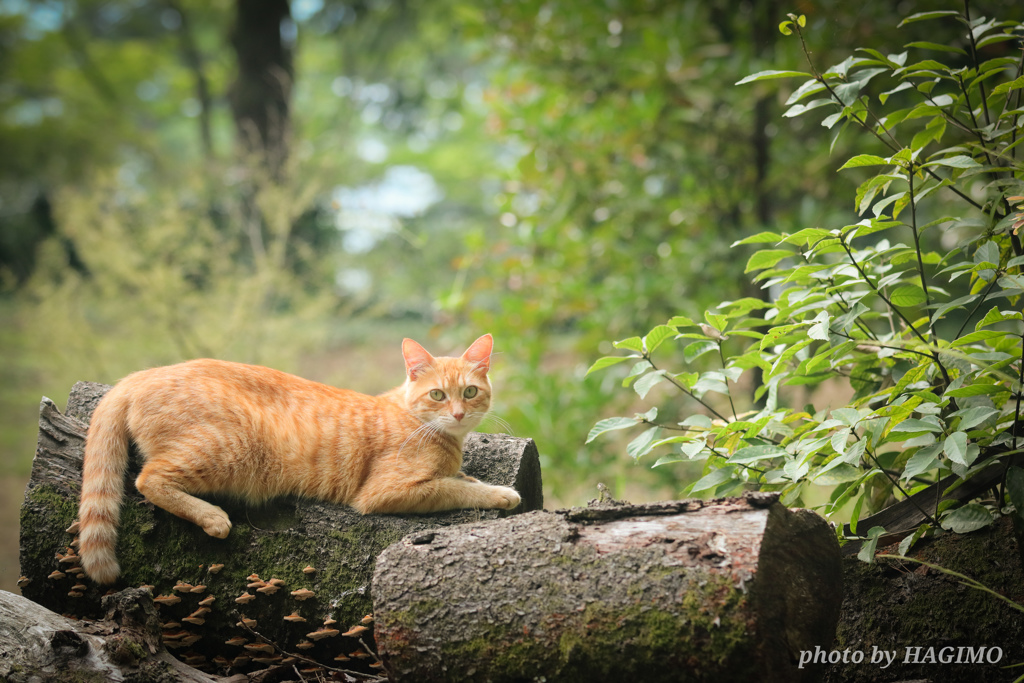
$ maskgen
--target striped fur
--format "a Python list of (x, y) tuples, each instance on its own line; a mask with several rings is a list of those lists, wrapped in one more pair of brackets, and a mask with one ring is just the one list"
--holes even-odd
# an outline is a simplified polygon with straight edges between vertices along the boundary
[(213, 493), (226, 494), (257, 503), (276, 496), (299, 495), (352, 506), (361, 513), (415, 513), (462, 508), (514, 508), (521, 500), (513, 488), (485, 485), (460, 473), (463, 439), (484, 417), (491, 402), (491, 388), (487, 375), (492, 347), (491, 335), (483, 335), (460, 358), (434, 357), (408, 338), (402, 343), (408, 378), (403, 385), (377, 397), (320, 384), (268, 368), (215, 360), (198, 360), (142, 371), (123, 378), (101, 401), (93, 414), (86, 442), (80, 514), (79, 550), (85, 572), (98, 583), (112, 583), (120, 573), (114, 552), (130, 442), (136, 446), (144, 464), (135, 484), (150, 502), (203, 528), (208, 535), (224, 539), (232, 527), (224, 510), (194, 496)]

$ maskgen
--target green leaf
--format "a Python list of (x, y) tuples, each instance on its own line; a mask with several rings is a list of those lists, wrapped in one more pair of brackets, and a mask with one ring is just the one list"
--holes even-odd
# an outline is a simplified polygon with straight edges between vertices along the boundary
[(603, 357), (598, 359), (587, 371), (585, 376), (589, 376), (593, 372), (595, 372), (631, 359), (637, 358), (637, 356), (616, 356), (614, 357)]
[(929, 167), (939, 165), (948, 167), (964, 169), (971, 168), (981, 168), (981, 165), (970, 157), (962, 155), (958, 155), (952, 157), (944, 158), (928, 162), (922, 165), (922, 167)]
[(988, 420), (991, 416), (996, 415), (1000, 412), (998, 409), (984, 406), (974, 406), (958, 411), (953, 415), (958, 415), (960, 418), (958, 429), (965, 432), (970, 430), (974, 427)]
[(867, 535), (867, 539), (863, 541), (860, 551), (858, 553), (858, 559), (869, 564), (873, 564), (875, 552), (878, 540), (885, 532), (885, 528), (877, 526), (870, 529)]
[(667, 324), (673, 327), (691, 327), (695, 325), (694, 321), (689, 318), (685, 316), (675, 316), (669, 320)]
[(905, 556), (917, 541), (926, 533), (931, 529), (931, 525), (927, 523), (923, 523), (917, 528), (914, 533), (907, 536), (899, 543), (899, 554)]
[(657, 348), (667, 339), (673, 337), (676, 333), (676, 328), (666, 325), (659, 325), (650, 331), (644, 338), (643, 343), (647, 350), (648, 354), (652, 353)]
[(635, 391), (641, 399), (645, 399), (647, 394), (651, 388), (663, 380), (666, 374), (664, 370), (658, 370), (658, 371), (646, 374), (634, 383), (633, 387)]
[(586, 443), (590, 443), (598, 436), (609, 431), (619, 430), (631, 427), (641, 423), (641, 419), (635, 418), (617, 417), (613, 417), (599, 421), (590, 431), (587, 438)]
[(826, 311), (821, 311), (815, 319), (815, 321), (808, 330), (808, 335), (811, 339), (822, 340), (829, 340), (829, 327), (830, 317)]
[(730, 468), (723, 467), (714, 470), (697, 481), (690, 490), (691, 494), (710, 489), (715, 487), (733, 478), (733, 470)]
[(635, 461), (650, 451), (661, 430), (661, 427), (652, 427), (633, 439), (627, 446), (627, 454), (631, 456)]
[(748, 260), (744, 273), (748, 273), (754, 270), (759, 270), (774, 267), (777, 263), (785, 258), (797, 255), (792, 251), (783, 249), (781, 250), (762, 250), (754, 253)]
[(938, 425), (931, 422), (918, 419), (907, 419), (892, 427), (891, 432), (929, 433), (937, 432), (941, 432), (942, 428)]
[(924, 291), (919, 285), (908, 284), (899, 287), (894, 290), (889, 297), (892, 304), (896, 306), (903, 307), (915, 306), (925, 302), (926, 299)]
[(684, 350), (684, 359), (687, 364), (691, 363), (698, 358), (703, 355), (718, 348), (718, 342), (707, 340), (699, 340), (688, 345)]
[(814, 476), (811, 480), (816, 484), (820, 485), (831, 486), (857, 479), (861, 473), (860, 468), (854, 466), (846, 463), (841, 462), (835, 466)]
[(913, 48), (924, 49), (947, 52), (964, 55), (966, 56), (967, 52), (960, 48), (952, 46), (937, 43), (922, 41), (912, 42), (905, 45), (906, 48)]
[(902, 28), (904, 25), (915, 22), (934, 19), (938, 18), (959, 16), (958, 11), (948, 10), (942, 11), (930, 11), (917, 13), (909, 16), (904, 19), (898, 24), (898, 28)]
[(636, 336), (622, 340), (613, 342), (613, 347), (618, 348), (622, 348), (635, 351), (639, 353), (643, 353), (643, 343), (640, 337)]
[(740, 245), (764, 243), (776, 243), (783, 238), (781, 234), (770, 232), (761, 232), (733, 243), (731, 246), (733, 248)]
[(888, 159), (879, 156), (867, 154), (863, 154), (852, 157), (837, 170), (843, 170), (849, 168), (883, 165), (891, 165)]
[(964, 534), (983, 528), (991, 524), (994, 520), (988, 509), (977, 503), (970, 503), (953, 511), (945, 516), (940, 524), (943, 528), (955, 533)]
[(914, 477), (934, 469), (940, 465), (939, 461), (937, 457), (941, 449), (941, 443), (937, 442), (933, 444), (919, 448), (917, 452), (909, 458), (905, 466), (901, 478), (909, 481)]
[(748, 446), (740, 449), (728, 459), (728, 463), (733, 464), (749, 464), (776, 457), (786, 456), (789, 455), (786, 450), (774, 445), (759, 445), (755, 446)]
[(976, 383), (954, 389), (946, 390), (943, 394), (943, 398), (958, 398), (983, 395), (993, 395), (1010, 391), (1009, 387), (1000, 385)]
[(962, 431), (957, 431), (946, 438), (944, 442), (943, 449), (944, 454), (952, 461), (965, 467), (969, 467), (975, 458), (970, 457), (968, 446), (968, 438), (966, 433)]
[(797, 71), (775, 70), (765, 70), (749, 75), (734, 84), (739, 85), (759, 81), (800, 76), (801, 77), (810, 77), (811, 73)]

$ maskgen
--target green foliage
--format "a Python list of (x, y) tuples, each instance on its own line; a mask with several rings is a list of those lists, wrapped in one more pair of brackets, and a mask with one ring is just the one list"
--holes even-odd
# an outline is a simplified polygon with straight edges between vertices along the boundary
[[(703, 461), (703, 477), (689, 485), (688, 492), (720, 496), (751, 488), (780, 492), (786, 505), (803, 505), (815, 484), (832, 489), (823, 512), (838, 516), (853, 504), (853, 523), (892, 500), (903, 498), (951, 473), (963, 481), (1021, 451), (1020, 425), (1024, 354), (1022, 313), (1024, 249), (1016, 232), (1024, 216), (1013, 208), (1024, 188), (1024, 163), (1017, 158), (1024, 131), (1021, 96), (1023, 59), (996, 47), (1018, 39), (1024, 24), (946, 11), (911, 16), (902, 23), (915, 31), (927, 20), (959, 23), (965, 39), (947, 46), (917, 40), (895, 55), (867, 47), (821, 73), (804, 45), (811, 76), (788, 97), (786, 117), (816, 115), (835, 140), (846, 131), (861, 131), (855, 143), (867, 149), (838, 165), (840, 172), (860, 174), (853, 207), (857, 215), (833, 226), (761, 232), (732, 245), (757, 245), (744, 270), (770, 294), (770, 302), (749, 298), (722, 302), (704, 314), (704, 322), (678, 317), (614, 346), (633, 352), (598, 359), (590, 371), (606, 371), (629, 359), (635, 366), (629, 380), (641, 400), (655, 383), (666, 385), (698, 405), (701, 412), (682, 420), (665, 410), (603, 420), (590, 434), (641, 425), (644, 431), (626, 449), (635, 460), (660, 454), (656, 463)], [(990, 524), (1004, 502), (929, 509), (929, 526), (964, 533)], [(794, 387), (819, 388), (825, 405), (787, 406)], [(801, 74), (791, 71), (761, 71), (740, 81), (741, 85)], [(682, 352), (684, 368), (667, 370), (661, 359), (671, 359), (669, 337)], [(792, 16), (780, 28), (804, 41), (804, 18)], [(752, 381), (756, 406), (744, 413), (734, 407)], [(884, 528), (871, 528), (862, 552), (868, 559)], [(1006, 481), (1012, 505), (1022, 502), (1017, 474)]]

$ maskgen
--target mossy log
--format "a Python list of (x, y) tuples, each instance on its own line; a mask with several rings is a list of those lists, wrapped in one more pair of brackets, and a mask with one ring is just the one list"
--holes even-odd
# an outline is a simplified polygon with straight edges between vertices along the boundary
[[(835, 642), (826, 654), (833, 658), (825, 677), (831, 683), (870, 683), (894, 681), (925, 680), (940, 683), (1003, 683), (1017, 679), (1020, 669), (1006, 668), (1024, 662), (1024, 613), (990, 593), (970, 587), (959, 578), (914, 562), (878, 558), (874, 565), (844, 557), (845, 595)], [(1024, 605), (1024, 570), (1020, 557), (1020, 540), (1015, 534), (1011, 518), (1003, 517), (990, 526), (968, 534), (948, 534), (918, 542), (910, 554), (912, 558), (965, 575), (1020, 605)], [(897, 544), (879, 549), (879, 554), (898, 554)]]
[[(369, 590), (375, 559), (382, 549), (411, 533), (448, 525), (496, 519), (508, 512), (470, 510), (407, 516), (361, 515), (347, 507), (285, 497), (257, 508), (229, 500), (214, 500), (229, 513), (234, 525), (227, 539), (212, 539), (195, 526), (145, 502), (132, 483), (140, 466), (132, 453), (117, 549), (122, 574), (115, 589), (148, 585), (158, 601), (168, 647), (176, 654), (213, 670), (247, 671), (280, 659), (280, 652), (245, 648), (269, 641), (288, 652), (334, 666), (367, 672), (374, 659), (363, 655), (360, 639), (371, 645), (373, 629), (357, 638), (340, 635), (372, 612)], [(99, 588), (79, 573), (71, 546), (73, 535), (66, 532), (77, 517), (84, 440), (90, 415), (108, 386), (81, 382), (73, 388), (65, 415), (46, 397), (41, 402), (39, 441), (21, 515), (22, 595), (58, 613), (95, 618), (102, 613), (101, 600), (108, 588)], [(464, 472), (489, 483), (514, 486), (524, 502), (513, 514), (542, 507), (539, 459), (533, 441), (501, 435), (470, 434), (464, 448)], [(249, 587), (253, 573), (265, 581), (278, 578), (284, 585), (274, 594)], [(292, 591), (310, 590), (313, 596), (302, 600)], [(243, 617), (255, 621), (247, 628), (241, 625)], [(350, 657), (343, 664), (335, 657)]]
[(390, 678), (397, 681), (786, 681), (816, 680), (822, 673), (821, 666), (798, 668), (799, 651), (831, 645), (842, 598), (842, 573), (838, 543), (826, 521), (810, 511), (785, 509), (772, 494), (749, 494), (742, 499), (694, 500), (647, 505), (621, 505), (534, 512), (507, 519), (414, 533), (384, 551), (378, 559), (372, 587), (378, 650)]
[(148, 591), (129, 589), (103, 599), (104, 618), (100, 621), (73, 620), (59, 615), (23, 597), (0, 591), (0, 680), (10, 683), (34, 683), (38, 681), (124, 681), (182, 683), (211, 683), (224, 680), (203, 673), (171, 657), (161, 643), (160, 617)]

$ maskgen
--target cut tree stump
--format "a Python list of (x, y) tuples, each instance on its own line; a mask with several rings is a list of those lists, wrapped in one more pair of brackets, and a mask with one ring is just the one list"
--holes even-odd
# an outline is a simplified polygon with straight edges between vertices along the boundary
[(377, 644), (388, 675), (395, 681), (738, 681), (806, 681), (821, 678), (821, 666), (798, 667), (800, 652), (832, 645), (842, 597), (842, 572), (838, 542), (825, 520), (807, 510), (788, 510), (771, 494), (747, 494), (743, 499), (693, 500), (647, 505), (612, 505), (553, 512), (539, 511), (507, 519), (417, 532), (381, 553), (372, 584)]
[[(425, 515), (360, 515), (348, 507), (286, 497), (256, 508), (221, 498), (214, 501), (229, 513), (234, 525), (227, 539), (213, 539), (195, 526), (145, 502), (132, 483), (140, 467), (133, 453), (122, 511), (117, 553), (122, 572), (117, 587), (152, 585), (166, 629), (166, 643), (179, 656), (223, 670), (225, 660), (244, 672), (259, 664), (239, 658), (275, 660), (280, 655), (244, 647), (262, 642), (252, 631), (290, 652), (334, 666), (366, 671), (374, 659), (355, 657), (343, 664), (334, 658), (362, 650), (359, 638), (340, 635), (372, 612), (369, 589), (375, 560), (380, 551), (408, 534), (450, 525), (496, 519), (509, 512), (465, 510)], [(58, 613), (95, 618), (102, 613), (101, 599), (108, 587), (101, 589), (78, 573), (70, 546), (73, 536), (65, 531), (77, 517), (84, 440), (90, 415), (109, 386), (80, 382), (73, 388), (65, 415), (46, 397), (41, 402), (39, 441), (21, 515), (22, 595)], [(500, 435), (470, 434), (464, 446), (464, 472), (488, 483), (516, 487), (524, 501), (513, 513), (539, 509), (543, 505), (538, 454), (532, 440)], [(285, 584), (274, 595), (251, 586), (254, 574), (264, 581), (279, 579)], [(239, 625), (243, 618), (255, 620), (250, 629)], [(312, 597), (294, 596), (292, 591), (312, 591)], [(372, 627), (359, 637), (372, 641)]]

